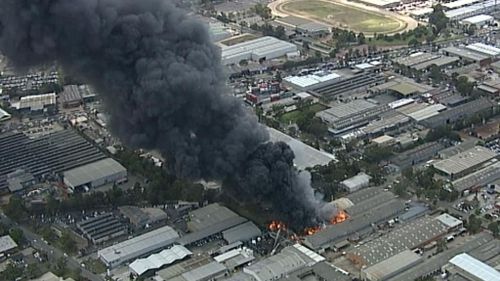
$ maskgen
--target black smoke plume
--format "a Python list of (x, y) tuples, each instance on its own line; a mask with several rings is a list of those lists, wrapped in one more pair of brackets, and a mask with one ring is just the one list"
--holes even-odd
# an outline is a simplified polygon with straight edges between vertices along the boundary
[(211, 43), (205, 26), (176, 7), (168, 0), (0, 0), (0, 50), (17, 67), (27, 67), (47, 62), (58, 61), (66, 72), (80, 77), (95, 87), (103, 98), (111, 117), (110, 123), (113, 133), (130, 146), (151, 149), (160, 149), (175, 174), (181, 177), (196, 179), (216, 179), (237, 178), (241, 192), (253, 200), (265, 199), (272, 201), (284, 220), (297, 226), (310, 225), (318, 219), (321, 203), (314, 199), (312, 190), (293, 168), (293, 151), (284, 143), (269, 143), (267, 131), (259, 125), (254, 115), (248, 112), (239, 101), (228, 95), (224, 85), (225, 78), (220, 63), (220, 51)]

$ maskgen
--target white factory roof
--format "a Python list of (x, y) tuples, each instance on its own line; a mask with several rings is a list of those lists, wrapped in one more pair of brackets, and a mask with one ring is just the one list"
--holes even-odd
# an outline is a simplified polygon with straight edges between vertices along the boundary
[(0, 253), (2, 253), (8, 251), (17, 247), (17, 245), (13, 239), (8, 235), (6, 235), (1, 237), (0, 238)]
[(475, 146), (474, 148), (470, 149), (446, 159), (437, 162), (433, 164), (434, 168), (435, 168), (449, 175), (456, 174), (460, 173), (468, 169), (478, 165), (492, 159), (497, 156), (495, 152), (487, 148), (480, 146)]
[(399, 272), (417, 263), (421, 260), (421, 257), (417, 254), (410, 250), (406, 250), (402, 252), (382, 261), (367, 268), (363, 269), (367, 277), (371, 280), (386, 280), (388, 276), (393, 276), (395, 272)]
[(462, 221), (446, 213), (445, 213), (435, 218), (438, 220), (449, 228), (449, 229), (454, 228), (462, 224)]
[(445, 106), (441, 104), (433, 104), (422, 109), (409, 114), (408, 115), (408, 116), (417, 121), (421, 121), (429, 118), (433, 116), (438, 115), (440, 111), (441, 111), (447, 108)]
[(11, 116), (8, 112), (4, 111), (1, 107), (0, 110), (0, 121), (4, 121), (10, 119), (11, 117)]
[(186, 281), (195, 281), (208, 280), (212, 280), (210, 277), (217, 275), (227, 270), (225, 266), (217, 262), (211, 262), (211, 263), (198, 267), (190, 271), (183, 273), (182, 276)]
[(476, 24), (494, 20), (494, 17), (489, 15), (488, 15), (483, 14), (479, 15), (467, 18), (461, 21), (470, 24)]
[(344, 186), (346, 186), (349, 190), (353, 190), (358, 188), (359, 186), (366, 185), (368, 184), (371, 178), (370, 176), (365, 173), (361, 172), (356, 175), (341, 182)]
[(496, 280), (500, 280), (500, 272), (496, 270), (492, 267), (484, 263), (465, 253), (463, 253), (453, 257), (450, 261), (450, 263), (456, 266), (470, 274), (476, 277), (480, 280), (487, 281)]
[(296, 51), (297, 49), (296, 45), (270, 36), (263, 37), (236, 44), (231, 46), (222, 46), (222, 51), (221, 55), (222, 61), (232, 61), (233, 58), (247, 57), (251, 57), (253, 54), (258, 55), (262, 55), (266, 53), (283, 51), (286, 52)]
[(381, 145), (394, 140), (395, 138), (391, 136), (387, 135), (382, 135), (382, 136), (372, 139), (372, 143), (373, 142), (377, 144)]
[(336, 160), (334, 155), (324, 152), (318, 150), (304, 143), (281, 132), (273, 128), (267, 127), (270, 135), (270, 140), (274, 142), (280, 141), (284, 142), (290, 146), (295, 155), (294, 162), (298, 169), (303, 170), (308, 167), (313, 167), (317, 165), (325, 165), (332, 161)]
[(489, 1), (485, 1), (468, 6), (450, 10), (445, 12), (445, 14), (448, 18), (453, 19), (460, 18), (463, 16), (471, 15), (479, 10), (486, 10), (491, 7), (494, 7), (495, 5), (496, 0), (487, 0)]
[(355, 65), (355, 68), (362, 70), (369, 69), (374, 67), (375, 66), (369, 63), (363, 63)]
[(500, 55), (500, 49), (490, 45), (488, 45), (481, 43), (472, 43), (474, 44), (467, 45), (466, 48), (467, 49), (474, 51), (491, 56), (496, 56)]
[(482, 1), (480, 0), (459, 0), (457, 1), (452, 2), (441, 4), (441, 5), (446, 8), (451, 9), (459, 8), (464, 6), (473, 4)]
[(403, 98), (390, 103), (388, 105), (390, 108), (395, 109), (412, 103), (416, 101), (415, 100), (411, 98)]
[(299, 87), (304, 88), (312, 86), (316, 84), (321, 83), (335, 79), (336, 79), (342, 76), (332, 72), (324, 72), (320, 71), (312, 74), (301, 76), (293, 76), (285, 77), (284, 80), (290, 83)]
[(432, 13), (434, 9), (430, 7), (425, 7), (423, 8), (415, 9), (408, 12), (412, 15), (417, 16), (421, 16)]
[(171, 226), (165, 226), (117, 244), (98, 251), (98, 256), (105, 260), (108, 263), (113, 263), (117, 261), (122, 261), (135, 258), (158, 249), (158, 248), (167, 246), (175, 241), (180, 236)]
[(181, 260), (193, 253), (184, 247), (180, 245), (174, 245), (172, 248), (164, 250), (159, 253), (151, 255), (146, 258), (136, 260), (129, 265), (129, 268), (134, 272), (139, 275), (141, 275), (150, 270), (162, 268), (160, 267), (171, 264), (177, 260)]
[(54, 93), (51, 93), (47, 94), (33, 95), (27, 96), (21, 97), (21, 98), (18, 104), (18, 109), (30, 108), (30, 110), (41, 110), (45, 107), (43, 106), (49, 105), (56, 104), (56, 94)]
[(316, 263), (321, 262), (327, 260), (322, 256), (320, 255), (306, 247), (300, 244), (294, 244), (293, 247), (298, 250)]
[(107, 158), (101, 160), (78, 167), (64, 172), (65, 181), (70, 183), (74, 187), (80, 186), (91, 182), (97, 179), (101, 179), (113, 174), (126, 172), (126, 168), (122, 166), (119, 162), (111, 158)]

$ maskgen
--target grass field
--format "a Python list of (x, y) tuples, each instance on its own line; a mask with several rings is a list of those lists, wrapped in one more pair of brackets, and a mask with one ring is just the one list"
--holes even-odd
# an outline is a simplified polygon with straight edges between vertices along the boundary
[(285, 113), (279, 117), (280, 121), (286, 124), (293, 123), (295, 123), (300, 115), (307, 110), (310, 110), (316, 113), (317, 112), (324, 110), (328, 107), (325, 106), (317, 103), (310, 106), (297, 110)]
[(405, 28), (404, 23), (396, 19), (380, 14), (374, 12), (366, 11), (354, 7), (350, 7), (318, 0), (300, 0), (286, 3), (281, 7), (284, 11), (293, 13), (328, 23), (343, 28), (348, 28), (358, 32), (361, 32), (369, 34), (374, 33), (387, 33), (396, 32)]
[(240, 36), (231, 38), (221, 41), (220, 43), (225, 45), (227, 46), (231, 46), (236, 44), (241, 43), (252, 40), (257, 38), (258, 37), (252, 34), (243, 34)]

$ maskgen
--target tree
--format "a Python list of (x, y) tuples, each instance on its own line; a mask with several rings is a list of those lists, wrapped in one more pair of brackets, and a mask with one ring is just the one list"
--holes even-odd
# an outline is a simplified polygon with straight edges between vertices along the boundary
[(19, 220), (23, 219), (26, 215), (26, 210), (23, 202), (21, 198), (22, 197), (20, 197), (16, 195), (12, 195), (9, 200), (8, 204), (4, 206), (4, 211), (7, 216), (14, 220)]
[(474, 83), (473, 82), (469, 82), (467, 77), (465, 76), (459, 76), (455, 84), (455, 86), (458, 92), (463, 95), (465, 96), (469, 96), (472, 92), (474, 87)]
[(271, 9), (264, 5), (260, 3), (259, 3), (254, 6), (254, 10), (256, 14), (260, 16), (263, 20), (267, 20), (272, 18), (272, 16)]
[(439, 84), (443, 79), (441, 69), (436, 65), (434, 64), (430, 66), (429, 76), (432, 80), (434, 84)]
[(488, 226), (488, 229), (493, 233), (494, 237), (498, 237), (500, 232), (499, 223), (497, 221), (493, 221), (495, 222), (491, 222)]
[(420, 42), (415, 38), (411, 38), (413, 39), (409, 40), (408, 45), (410, 47), (416, 47), (420, 45)]
[(76, 241), (75, 241), (67, 231), (64, 231), (62, 235), (60, 239), (59, 238), (59, 242), (61, 245), (62, 249), (66, 252), (71, 253), (75, 253), (77, 249)]
[(477, 215), (472, 214), (469, 216), (469, 220), (467, 225), (470, 233), (474, 234), (478, 233), (481, 229), (481, 219), (476, 216)]
[(407, 185), (402, 182), (398, 182), (394, 187), (394, 193), (399, 196), (403, 196), (406, 195)]
[(366, 40), (366, 39), (363, 33), (361, 32), (360, 32), (357, 37), (358, 43), (358, 44), (363, 45), (361, 44), (365, 44)]
[(436, 248), (437, 246), (436, 252), (438, 253), (442, 252), (447, 249), (447, 245), (445, 240), (443, 239), (439, 239), (438, 241), (437, 239), (437, 243)]
[(23, 231), (19, 228), (12, 228), (9, 232), (9, 234), (14, 241), (18, 244), (21, 244), (24, 240), (24, 235)]
[(429, 23), (434, 29), (434, 34), (437, 35), (443, 30), (445, 29), (449, 21), (448, 17), (445, 14), (443, 8), (440, 4), (433, 6), (433, 11), (429, 16)]
[(475, 35), (475, 34), (477, 30), (477, 26), (474, 24), (472, 24), (468, 26), (467, 30), (467, 34), (471, 36)]

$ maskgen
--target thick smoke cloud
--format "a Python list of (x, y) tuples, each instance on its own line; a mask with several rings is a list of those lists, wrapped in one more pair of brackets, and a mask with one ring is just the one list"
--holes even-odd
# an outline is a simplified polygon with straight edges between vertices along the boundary
[(26, 67), (56, 60), (63, 66), (64, 70), (85, 80), (94, 86), (103, 97), (111, 118), (111, 130), (126, 143), (132, 146), (150, 149), (158, 149), (165, 155), (170, 167), (178, 176), (195, 179), (225, 179), (229, 177), (238, 179), (240, 191), (253, 199), (270, 200), (286, 220), (296, 225), (312, 224), (318, 218), (322, 204), (315, 199), (311, 188), (293, 169), (293, 153), (288, 146), (282, 143), (269, 143), (267, 131), (259, 125), (254, 115), (248, 112), (239, 101), (228, 95), (224, 85), (225, 78), (220, 65), (220, 51), (211, 43), (205, 26), (177, 8), (169, 0), (0, 0), (0, 51), (19, 67)]

